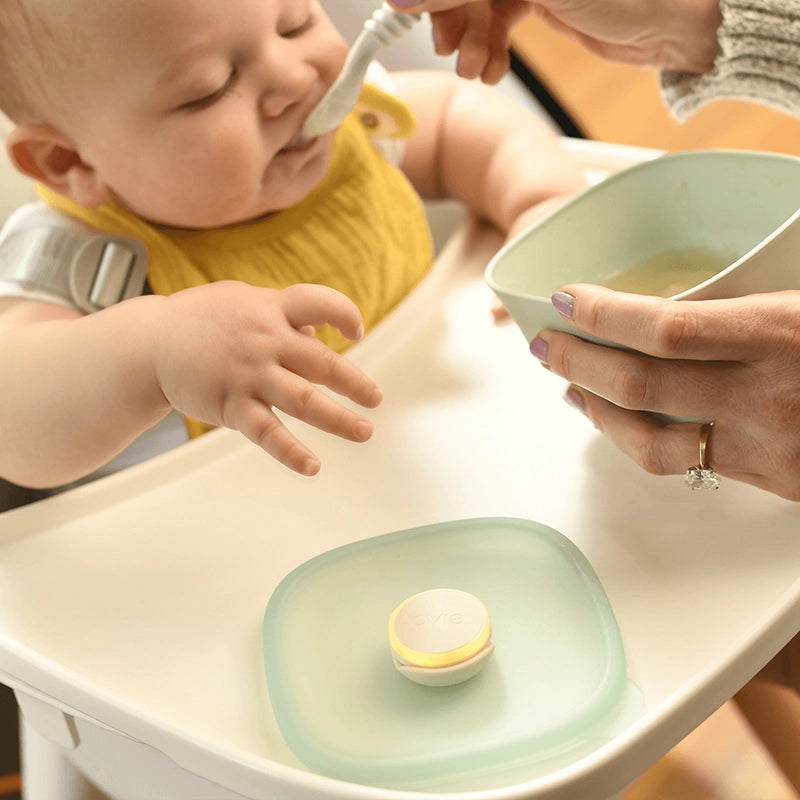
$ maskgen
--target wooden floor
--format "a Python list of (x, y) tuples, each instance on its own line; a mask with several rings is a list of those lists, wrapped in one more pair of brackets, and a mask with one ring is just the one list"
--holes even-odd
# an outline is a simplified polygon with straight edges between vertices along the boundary
[(13, 692), (5, 686), (0, 686), (0, 800), (20, 800), (21, 784), (19, 772), (19, 745), (17, 707)]
[(638, 779), (624, 795), (624, 800), (796, 800), (796, 794), (751, 731), (733, 703), (729, 702)]
[(656, 77), (652, 71), (607, 63), (588, 53), (578, 44), (549, 30), (541, 21), (531, 19), (520, 26), (514, 41), (515, 49), (584, 131), (588, 138), (667, 150), (680, 150), (710, 148), (736, 148), (777, 151), (800, 155), (800, 121), (773, 110), (738, 101), (724, 101), (704, 108), (684, 124), (677, 123), (663, 105), (658, 91)]
[[(655, 74), (648, 70), (610, 64), (587, 53), (581, 46), (553, 32), (538, 20), (529, 20), (518, 29), (514, 44), (517, 52), (588, 138), (672, 151), (708, 148), (734, 148), (775, 151), (800, 154), (800, 120), (749, 103), (728, 101), (705, 108), (684, 125), (674, 121), (659, 96)], [(796, 800), (797, 796), (754, 735), (734, 704), (729, 702), (647, 772), (627, 792), (624, 800)]]

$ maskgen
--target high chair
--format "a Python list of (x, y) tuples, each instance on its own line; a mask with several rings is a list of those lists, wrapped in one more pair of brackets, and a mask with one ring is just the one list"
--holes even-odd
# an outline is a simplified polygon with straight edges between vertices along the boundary
[[(376, 413), (376, 436), (359, 449), (311, 430), (301, 434), (329, 467), (311, 481), (292, 475), (236, 434), (222, 429), (107, 478), (0, 516), (0, 680), (15, 689), (22, 715), (25, 800), (334, 800), (582, 800), (612, 797), (738, 690), (795, 633), (800, 612), (800, 552), (795, 544), (800, 511), (795, 506), (738, 483), (709, 509), (701, 500), (666, 479), (647, 476), (604, 441), (563, 401), (551, 375), (531, 364), (525, 343), (513, 327), (494, 325), (482, 269), (500, 243), (497, 233), (473, 221), (459, 222), (427, 281), (351, 354), (383, 386), (387, 401)], [(396, 790), (332, 779), (309, 771), (287, 747), (272, 716), (261, 660), (260, 627), (265, 604), (282, 576), (318, 553), (367, 537), (438, 521), (483, 516), (536, 519), (562, 532), (582, 550), (601, 580), (622, 630), (633, 709), (606, 738), (543, 772), (452, 789)], [(657, 153), (596, 143), (564, 141), (594, 178)], [(360, 25), (370, 1), (347, 3), (328, 3), (341, 27)], [(2, 182), (10, 208), (30, 197), (30, 185), (9, 173)], [(411, 60), (428, 52), (427, 40)]]

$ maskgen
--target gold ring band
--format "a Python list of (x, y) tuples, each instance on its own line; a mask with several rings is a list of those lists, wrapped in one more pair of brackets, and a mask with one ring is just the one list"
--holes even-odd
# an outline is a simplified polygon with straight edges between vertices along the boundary
[(710, 434), (714, 424), (712, 420), (701, 425), (699, 436), (699, 467), (704, 470), (709, 469), (707, 461), (707, 451)]
[(699, 431), (699, 463), (695, 466), (688, 469), (685, 475), (685, 483), (693, 490), (718, 490), (720, 482), (719, 478), (708, 462), (708, 447), (710, 435), (715, 421), (711, 420), (702, 424)]

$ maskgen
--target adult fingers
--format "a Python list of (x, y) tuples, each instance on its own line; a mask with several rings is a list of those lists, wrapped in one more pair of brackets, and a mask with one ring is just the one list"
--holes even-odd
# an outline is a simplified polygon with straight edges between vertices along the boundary
[(464, 7), (463, 12), (465, 19), (463, 34), (458, 46), (459, 52), (457, 64), (457, 71), (460, 76), (469, 79), (480, 77), (486, 68), (490, 52), (490, 31), (492, 27), (492, 17), (491, 8), (483, 3), (474, 3)]
[(495, 16), (486, 6), (477, 5), (431, 14), (436, 53), (447, 57), (458, 50), (457, 73), (467, 79), (481, 78), (484, 83), (495, 84), (502, 80), (510, 67), (509, 46), (510, 28), (504, 18)]
[(431, 19), (435, 50), (438, 55), (449, 56), (457, 50), (464, 33), (466, 25), (466, 17), (461, 8), (450, 11), (431, 14)]
[(400, 11), (407, 13), (439, 12), (464, 6), (469, 5), (477, 0), (423, 0), (420, 2), (415, 2), (407, 0), (389, 0), (390, 5)]
[[(624, 409), (580, 387), (572, 386), (567, 391), (567, 399), (590, 419), (597, 429), (646, 471), (656, 475), (682, 474), (700, 462), (700, 422), (678, 422), (666, 424), (647, 414)], [(763, 486), (765, 465), (759, 463), (749, 468), (741, 468), (753, 461), (756, 450), (749, 446), (747, 437), (741, 437), (741, 427), (717, 420), (708, 439), (705, 456), (707, 462), (718, 474)]]
[[(441, 12), (469, 6), (478, 3), (485, 3), (487, 0), (387, 0), (397, 10), (407, 13)], [(536, 8), (540, 4), (533, 0), (492, 0), (486, 5), (491, 5), (495, 13), (500, 17), (518, 19), (529, 13), (542, 13), (542, 9)]]
[(489, 51), (485, 66), (481, 75), (481, 80), (485, 83), (491, 85), (499, 83), (510, 69), (510, 58), (509, 54), (510, 42), (510, 26), (506, 20), (494, 18), (492, 23), (489, 35)]
[(705, 362), (689, 360), (663, 359), (595, 344), (569, 334), (549, 330), (541, 333), (531, 344), (531, 352), (552, 371), (569, 381), (577, 384), (625, 409), (637, 411), (653, 411), (676, 416), (706, 418), (727, 415), (733, 418), (748, 418), (753, 397), (747, 386), (749, 376), (739, 362)]
[(681, 474), (689, 467), (699, 463), (699, 423), (679, 423), (663, 425), (647, 414), (624, 409), (585, 389), (573, 385), (567, 389), (567, 400), (589, 418), (598, 430), (608, 438), (623, 452), (649, 473), (657, 475)]
[[(603, 287), (585, 284), (567, 285), (554, 296), (554, 303), (559, 311), (579, 329), (598, 337), (658, 357), (703, 360), (750, 360), (762, 354), (768, 337), (780, 334), (782, 322), (797, 313), (798, 294), (794, 292), (754, 295), (724, 300), (678, 301), (613, 291)], [(768, 327), (764, 325), (767, 313), (772, 322)]]
[[(600, 432), (647, 472), (657, 475), (679, 475), (700, 462), (700, 423), (682, 422), (665, 424), (647, 414), (621, 408), (581, 387), (571, 385), (567, 391), (567, 400), (586, 415)], [(793, 500), (799, 499), (797, 482), (788, 470), (776, 470), (770, 458), (771, 453), (759, 444), (761, 432), (721, 419), (716, 419), (708, 440), (706, 451), (706, 463), (720, 475), (750, 484)]]

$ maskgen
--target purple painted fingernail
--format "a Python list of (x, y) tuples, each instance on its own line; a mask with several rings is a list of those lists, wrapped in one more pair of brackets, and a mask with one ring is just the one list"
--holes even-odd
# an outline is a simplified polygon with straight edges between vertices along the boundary
[(569, 404), (583, 413), (586, 411), (583, 397), (574, 387), (570, 387), (565, 394), (565, 399)]
[(530, 343), (530, 353), (543, 363), (547, 364), (548, 348), (548, 344), (542, 339), (536, 336)]
[(551, 296), (551, 303), (559, 313), (568, 318), (572, 316), (573, 309), (575, 301), (575, 297), (568, 293), (560, 291)]

